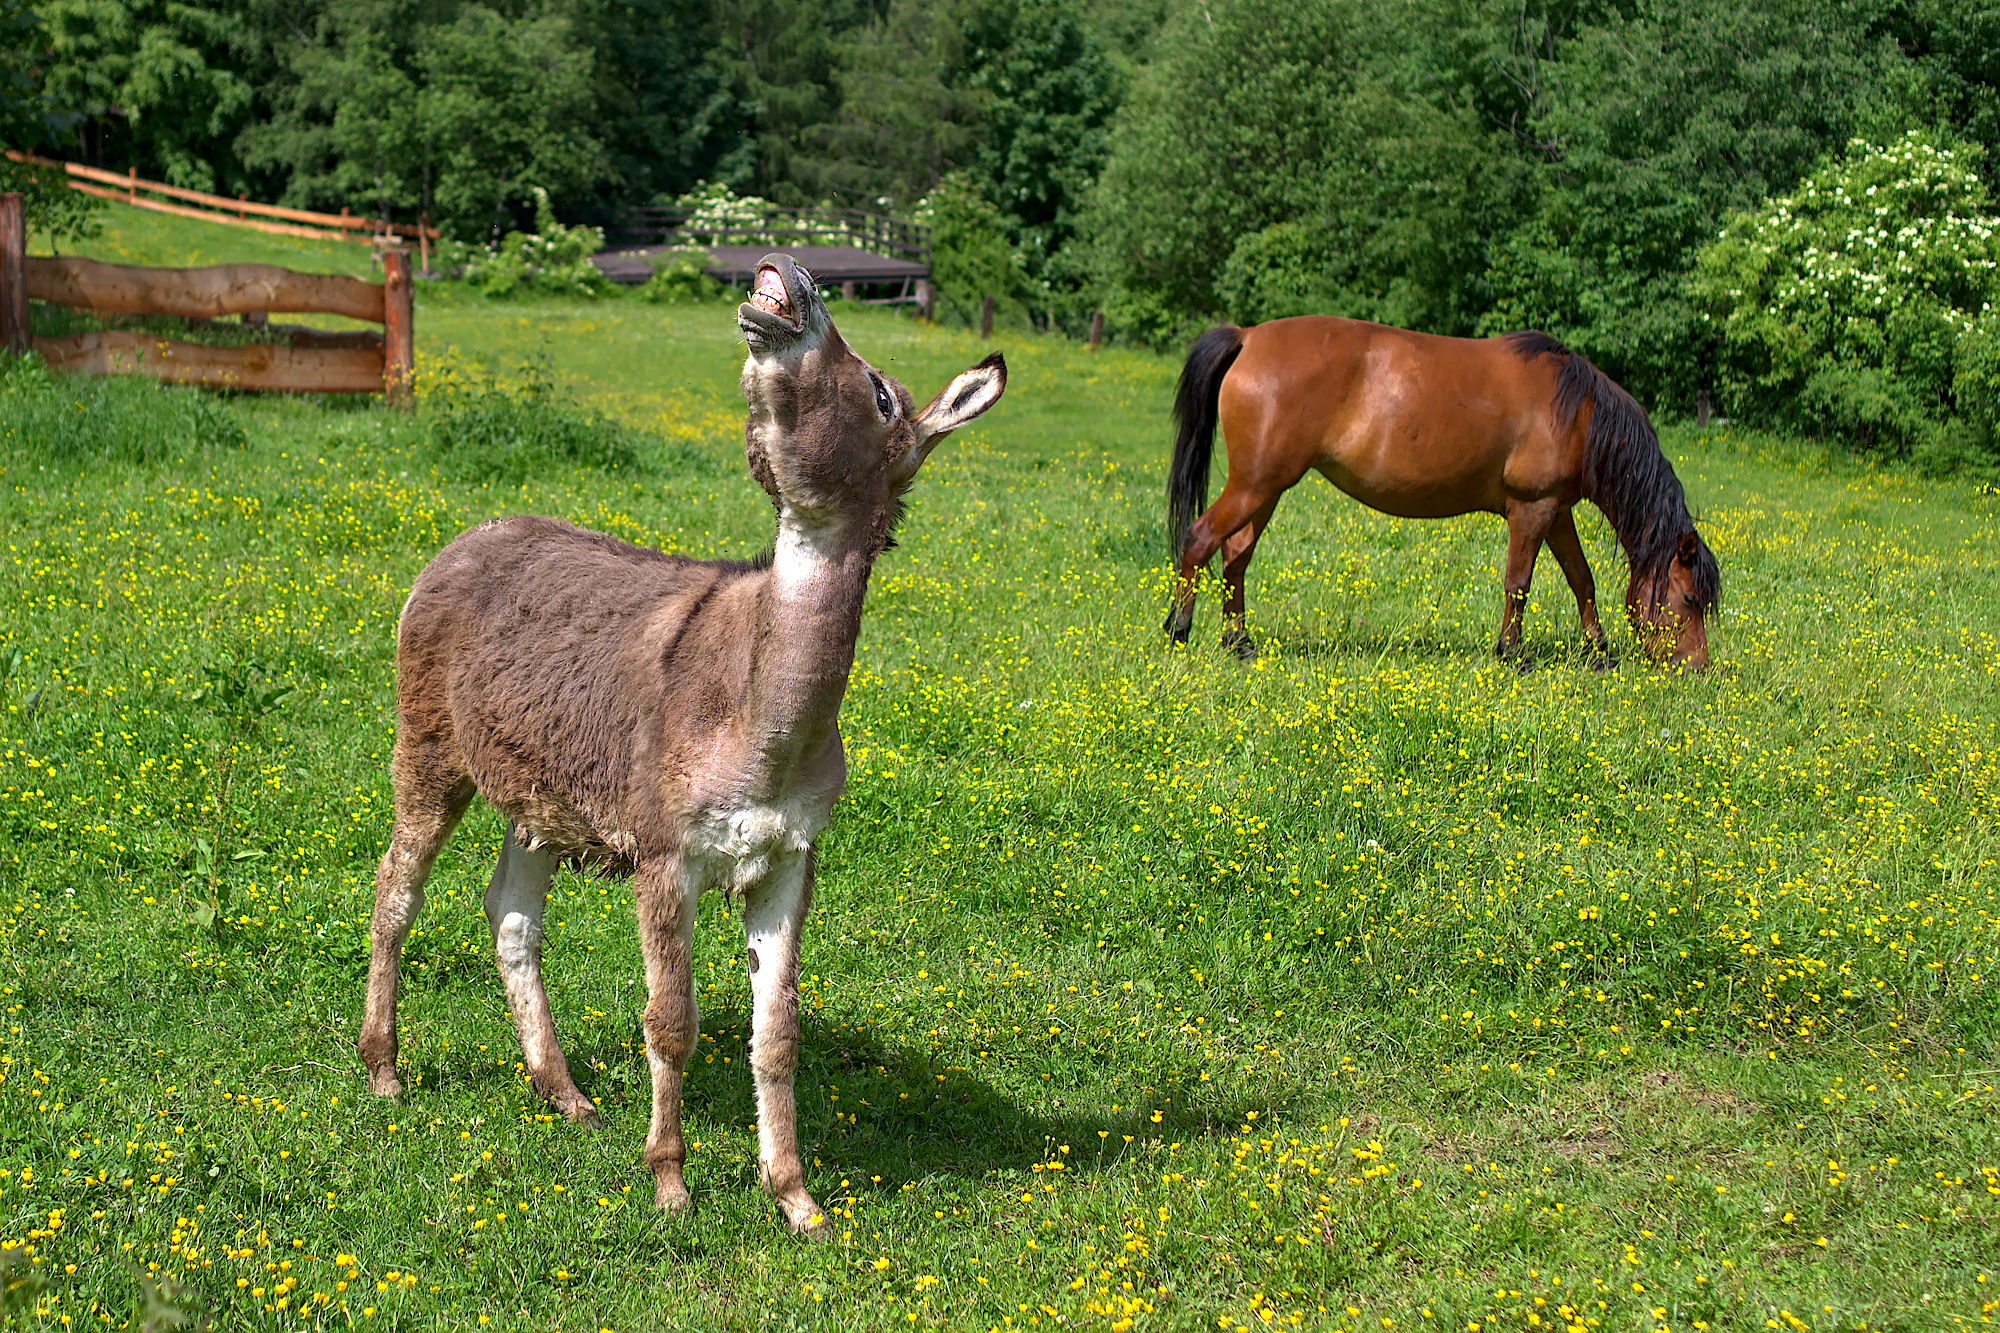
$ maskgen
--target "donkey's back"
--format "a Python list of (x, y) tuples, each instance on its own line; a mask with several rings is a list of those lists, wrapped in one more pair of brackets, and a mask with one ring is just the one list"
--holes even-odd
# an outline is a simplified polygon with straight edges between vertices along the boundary
[(728, 711), (723, 683), (742, 648), (737, 637), (721, 632), (726, 611), (747, 593), (752, 566), (675, 557), (549, 518), (517, 517), (483, 523), (456, 538), (419, 576), (399, 621), (397, 765), (420, 764), (438, 776), (468, 781), (537, 844), (564, 850), (607, 848), (625, 858), (635, 855), (644, 813), (658, 808), (662, 773), (675, 766), (663, 752), (662, 711), (685, 723), (674, 734), (696, 742), (723, 722)]

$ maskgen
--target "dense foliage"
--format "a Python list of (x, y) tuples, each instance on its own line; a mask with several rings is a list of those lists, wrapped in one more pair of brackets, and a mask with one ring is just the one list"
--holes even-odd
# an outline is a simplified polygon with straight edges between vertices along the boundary
[[(1691, 291), (1696, 256), (1739, 214), (1793, 191), (1858, 135), (1882, 144), (1924, 129), (1977, 149), (1990, 186), (2000, 141), (2000, 0), (1413, 0), (1393, 7), (1348, 0), (821, 0), (214, 0), (0, 0), (0, 23), (32, 24), (34, 59), (0, 67), (0, 129), (187, 185), (312, 205), (431, 216), (463, 243), (493, 244), (528, 223), (535, 186), (549, 190), (564, 223), (609, 223), (621, 207), (718, 188), (787, 205), (833, 202), (934, 217), (944, 310), (970, 318), (991, 294), (1005, 319), (1074, 329), (1102, 309), (1114, 336), (1171, 346), (1205, 325), (1322, 310), (1463, 335), (1540, 326), (1582, 349), (1653, 407), (1679, 413), (1734, 391), (1743, 350), (1723, 345)], [(1814, 418), (1826, 430), (1853, 425), (1837, 411)], [(1769, 396), (1730, 408), (1765, 412)]]
[(1977, 155), (1913, 134), (1883, 148), (1858, 142), (1847, 160), (1814, 173), (1797, 191), (1735, 218), (1722, 237), (1701, 252), (1692, 292), (1720, 325), (1724, 355), (1721, 377), (1730, 405), (1793, 428), (1841, 434), (1889, 452), (1947, 465), (1970, 458), (1996, 461), (1996, 386), (2000, 380), (2000, 227), (1990, 192), (1972, 167)]

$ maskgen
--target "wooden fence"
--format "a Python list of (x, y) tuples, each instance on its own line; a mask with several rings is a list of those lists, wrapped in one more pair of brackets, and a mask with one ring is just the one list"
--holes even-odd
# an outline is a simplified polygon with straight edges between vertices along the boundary
[(244, 227), (275, 234), (370, 243), (386, 240), (410, 240), (418, 245), (422, 266), (429, 268), (429, 247), (440, 233), (427, 223), (407, 224), (354, 215), (344, 208), (338, 215), (254, 202), (240, 196), (233, 199), (139, 178), (134, 170), (122, 174), (75, 163), (61, 162), (10, 149), (4, 155), (14, 162), (64, 172), (70, 189), (148, 210)]
[[(138, 373), (173, 382), (246, 390), (312, 393), (383, 393), (394, 406), (408, 405), (414, 354), (409, 256), (399, 248), (382, 253), (386, 280), (379, 285), (348, 276), (301, 273), (268, 264), (231, 264), (189, 269), (147, 268), (78, 257), (28, 257), (22, 195), (0, 193), (0, 348), (18, 355), (33, 350), (53, 367), (83, 373)], [(102, 313), (168, 316), (203, 322), (234, 315), (279, 341), (226, 346), (183, 341), (140, 330), (107, 330), (56, 337), (31, 337), (27, 303), (30, 299)], [(381, 324), (384, 329), (341, 332), (264, 324), (265, 315), (277, 313), (329, 313)]]

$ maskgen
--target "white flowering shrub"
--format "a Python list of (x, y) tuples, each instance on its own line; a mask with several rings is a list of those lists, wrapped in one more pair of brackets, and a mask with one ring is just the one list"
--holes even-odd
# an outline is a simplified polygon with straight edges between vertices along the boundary
[(1778, 425), (1844, 437), (1861, 448), (1908, 457), (1940, 470), (2000, 463), (2000, 225), (1974, 149), (1941, 143), (1917, 131), (1883, 147), (1856, 139), (1844, 160), (1819, 169), (1792, 194), (1737, 215), (1698, 257), (1690, 293), (1720, 337), (1720, 383), (1729, 411)]
[(689, 210), (684, 229), (711, 244), (755, 244), (763, 238), (766, 226), (765, 217), (772, 208), (770, 201), (762, 197), (737, 195), (723, 182), (704, 182), (674, 201), (676, 205)]

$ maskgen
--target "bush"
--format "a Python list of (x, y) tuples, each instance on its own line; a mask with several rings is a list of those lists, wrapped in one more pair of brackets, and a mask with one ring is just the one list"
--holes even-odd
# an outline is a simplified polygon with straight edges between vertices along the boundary
[(470, 480), (516, 484), (552, 468), (578, 465), (619, 472), (635, 466), (642, 438), (637, 432), (574, 400), (558, 386), (545, 356), (519, 366), (519, 378), (508, 383), (489, 376), (465, 380), (452, 375), (424, 389), (421, 419), (424, 443), (446, 472)]
[(65, 464), (113, 461), (148, 463), (184, 457), (209, 447), (242, 447), (247, 439), (237, 418), (213, 396), (201, 390), (165, 385), (138, 376), (100, 377), (58, 375), (36, 356), (14, 358), (0, 353), (0, 449)]
[(961, 171), (946, 174), (915, 210), (915, 219), (932, 227), (932, 277), (939, 299), (968, 322), (976, 318), (984, 296), (993, 295), (1000, 311), (1018, 312), (1029, 282), (1020, 257), (1009, 240), (1005, 215), (983, 195), (971, 176)]
[(590, 297), (605, 295), (613, 286), (590, 260), (604, 244), (603, 230), (590, 226), (564, 226), (554, 216), (546, 189), (535, 186), (536, 232), (510, 232), (500, 240), (481, 247), (446, 241), (441, 246), (440, 267), (490, 297), (505, 298), (523, 291)]
[(716, 301), (729, 294), (729, 289), (706, 272), (710, 260), (707, 252), (697, 247), (680, 247), (665, 251), (653, 257), (654, 271), (650, 278), (634, 291), (639, 298), (659, 304), (689, 304)]
[(1235, 245), (1215, 281), (1216, 293), (1233, 319), (1246, 324), (1299, 315), (1327, 313), (1337, 309), (1338, 295), (1325, 277), (1334, 266), (1324, 230), (1304, 222), (1288, 220), (1247, 235)]
[(1816, 171), (1795, 193), (1738, 215), (1699, 256), (1689, 291), (1721, 338), (1721, 379), (1729, 411), (1777, 426), (1839, 435), (1855, 446), (1945, 470), (2000, 461), (1994, 438), (2000, 370), (2000, 230), (1974, 149), (1944, 144), (1919, 131), (1883, 147), (1855, 140), (1846, 158)]

